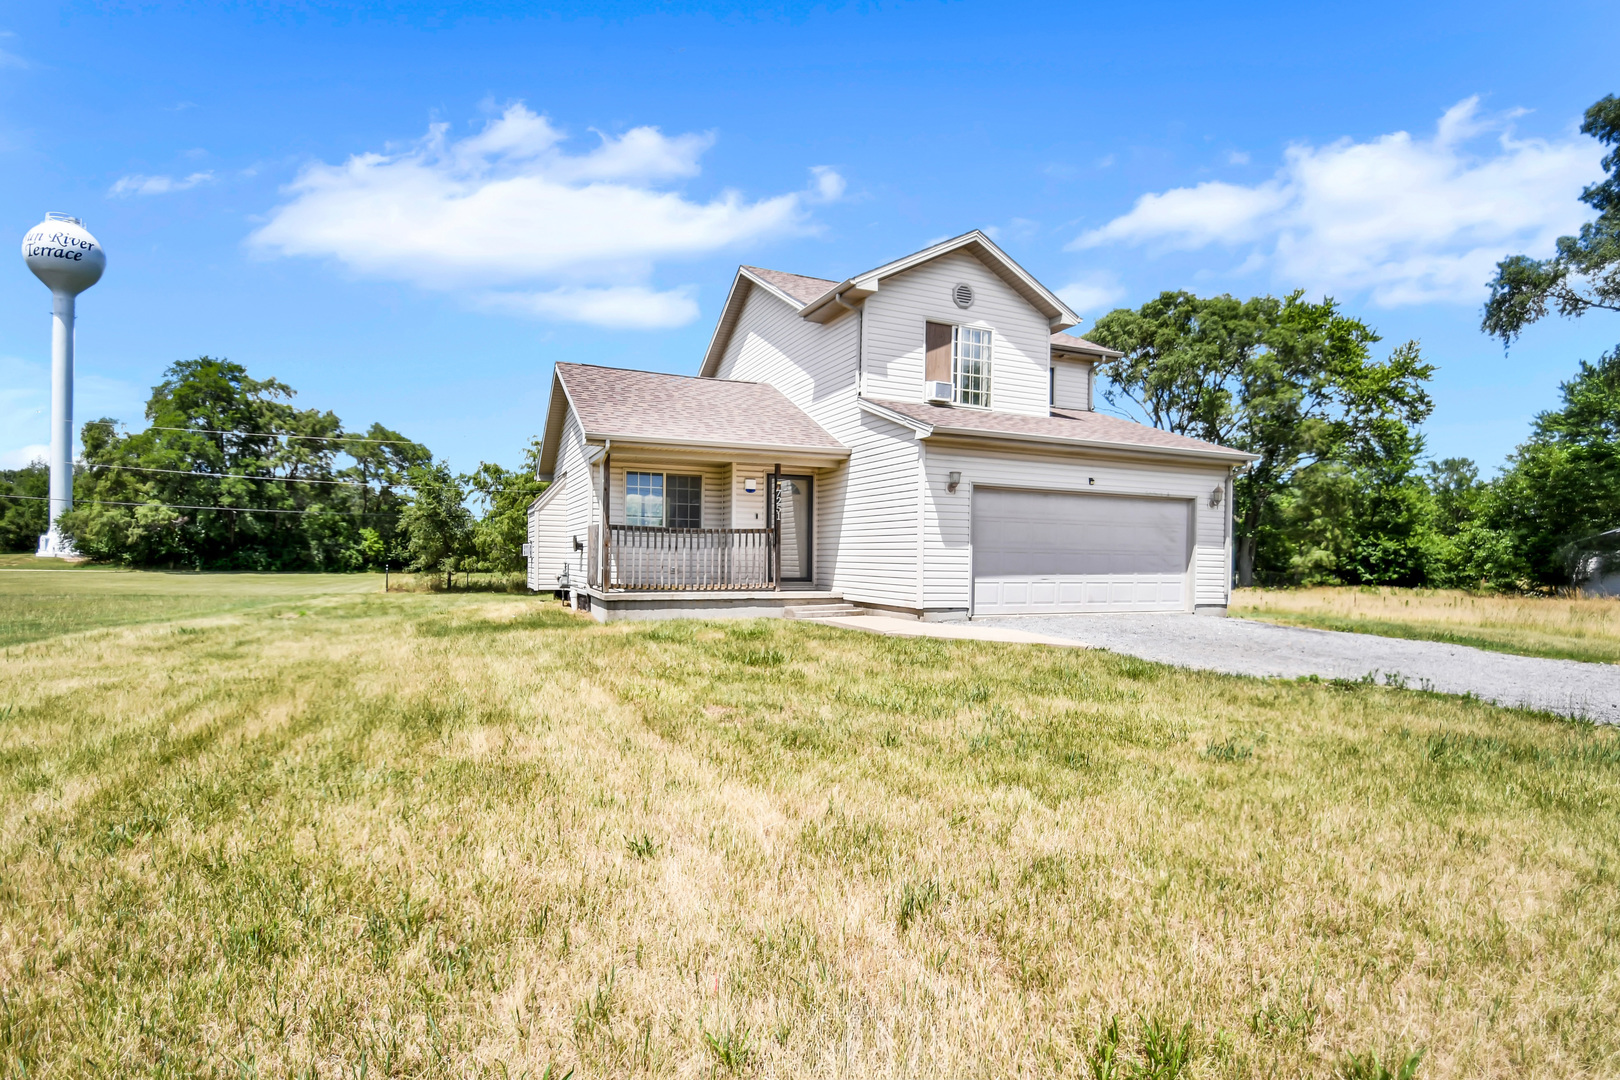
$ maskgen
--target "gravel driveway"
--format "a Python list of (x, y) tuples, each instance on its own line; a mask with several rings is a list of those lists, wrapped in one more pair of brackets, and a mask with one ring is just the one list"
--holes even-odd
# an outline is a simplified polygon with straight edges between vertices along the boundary
[(1284, 626), (1237, 618), (1143, 614), (998, 617), (975, 618), (974, 622), (1073, 639), (1093, 646), (1164, 663), (1244, 675), (1359, 679), (1371, 673), (1377, 681), (1454, 694), (1469, 694), (1503, 705), (1521, 706), (1608, 723), (1620, 723), (1620, 665), (1523, 657), (1450, 644)]

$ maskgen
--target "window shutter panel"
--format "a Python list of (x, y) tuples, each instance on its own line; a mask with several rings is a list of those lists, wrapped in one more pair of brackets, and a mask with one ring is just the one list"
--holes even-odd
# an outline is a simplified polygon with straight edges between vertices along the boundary
[(951, 369), (951, 349), (952, 329), (950, 325), (931, 322), (927, 322), (926, 329), (925, 380), (950, 382), (952, 378)]

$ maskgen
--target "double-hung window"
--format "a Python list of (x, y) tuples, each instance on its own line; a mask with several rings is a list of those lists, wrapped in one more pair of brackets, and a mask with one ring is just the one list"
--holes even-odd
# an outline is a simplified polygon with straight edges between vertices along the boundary
[(682, 475), (640, 472), (627, 472), (625, 482), (625, 524), (660, 527), (693, 528), (701, 527), (701, 477)]
[(983, 407), (990, 407), (991, 379), (991, 330), (958, 325), (953, 328), (952, 343), (952, 366), (953, 400), (958, 404)]

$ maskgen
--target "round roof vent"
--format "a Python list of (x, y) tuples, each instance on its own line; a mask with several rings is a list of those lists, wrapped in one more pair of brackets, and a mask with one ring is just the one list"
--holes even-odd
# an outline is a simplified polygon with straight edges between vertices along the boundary
[(970, 308), (974, 300), (973, 288), (967, 283), (959, 283), (952, 289), (952, 297), (955, 304), (958, 308), (965, 309)]

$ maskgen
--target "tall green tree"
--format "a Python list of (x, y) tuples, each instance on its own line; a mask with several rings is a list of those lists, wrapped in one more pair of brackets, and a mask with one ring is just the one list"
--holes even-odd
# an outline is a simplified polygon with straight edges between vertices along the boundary
[[(169, 564), (222, 569), (360, 569), (368, 561), (363, 528), (391, 538), (405, 497), (397, 488), (405, 466), (428, 458), (427, 450), (412, 443), (379, 451), (377, 443), (353, 441), (332, 412), (293, 406), (294, 390), (276, 379), (254, 379), (240, 364), (206, 356), (173, 364), (148, 399), (146, 430), (125, 436), (111, 418), (83, 426), (84, 469), (75, 481), (75, 509), (62, 517), (62, 526), (85, 555), (133, 565)], [(350, 468), (339, 467), (351, 450), (367, 456)], [(380, 439), (398, 434), (374, 425)]]
[[(1516, 570), (1530, 583), (1545, 586), (1568, 584), (1567, 546), (1584, 536), (1620, 526), (1620, 348), (1592, 363), (1582, 361), (1575, 378), (1561, 385), (1562, 407), (1539, 415), (1529, 439), (1515, 450), (1487, 500), (1486, 527), (1508, 538), (1517, 557)], [(1620, 312), (1620, 98), (1609, 94), (1587, 109), (1581, 130), (1610, 150), (1602, 159), (1604, 178), (1581, 191), (1580, 200), (1598, 213), (1596, 219), (1583, 225), (1577, 235), (1558, 238), (1553, 256), (1542, 260), (1519, 254), (1500, 261), (1482, 317), (1482, 330), (1510, 345), (1525, 328), (1555, 311), (1564, 317), (1579, 317), (1595, 311)]]
[(46, 531), (48, 518), (49, 469), (43, 462), (36, 461), (21, 469), (0, 470), (0, 496), (8, 496), (0, 499), (0, 551), (37, 551), (38, 537)]
[[(1409, 502), (1411, 464), (1422, 447), (1414, 429), (1433, 409), (1425, 386), (1433, 371), (1414, 341), (1398, 347), (1383, 361), (1372, 360), (1370, 347), (1381, 339), (1364, 322), (1343, 314), (1332, 299), (1311, 303), (1298, 291), (1284, 298), (1201, 297), (1185, 292), (1165, 292), (1136, 311), (1120, 309), (1100, 319), (1088, 336), (1126, 354), (1100, 366), (1106, 401), (1135, 408), (1157, 427), (1255, 453), (1259, 458), (1235, 480), (1234, 532), (1239, 583), (1253, 584), (1262, 530), (1279, 516), (1278, 502), (1305, 469), (1331, 462), (1364, 469), (1380, 468), (1395, 502)], [(1387, 549), (1388, 534), (1365, 534), (1357, 542), (1362, 571), (1388, 575), (1396, 564), (1411, 564), (1410, 554), (1396, 558)], [(1391, 521), (1405, 518), (1391, 509)]]
[(407, 475), (415, 496), (400, 516), (400, 528), (411, 559), (411, 569), (423, 572), (444, 573), (446, 588), (453, 584), (453, 574), (473, 556), (474, 519), (466, 506), (467, 493), (460, 479), (443, 462), (414, 465)]
[(1550, 587), (1570, 584), (1567, 546), (1587, 536), (1620, 526), (1620, 352), (1620, 348), (1602, 356), (1595, 365), (1583, 361), (1575, 378), (1561, 385), (1562, 407), (1539, 415), (1528, 440), (1517, 448), (1496, 484), (1483, 516), (1490, 527), (1510, 537), (1525, 578), (1533, 584)]
[(1598, 212), (1598, 218), (1582, 226), (1577, 235), (1558, 238), (1553, 256), (1541, 260), (1518, 254), (1499, 261), (1482, 321), (1483, 330), (1509, 344), (1527, 327), (1555, 310), (1565, 317), (1578, 317), (1594, 310), (1620, 312), (1620, 98), (1610, 94), (1587, 108), (1581, 130), (1611, 149), (1602, 160), (1605, 178), (1583, 189), (1579, 199)]
[(476, 471), (461, 478), (474, 500), (483, 510), (473, 530), (472, 544), (479, 569), (496, 572), (511, 572), (523, 568), (522, 546), (527, 540), (527, 512), (530, 505), (547, 487), (546, 482), (535, 479), (541, 441), (533, 438), (525, 451), (523, 466), (515, 470), (508, 470), (496, 464), (481, 463)]

